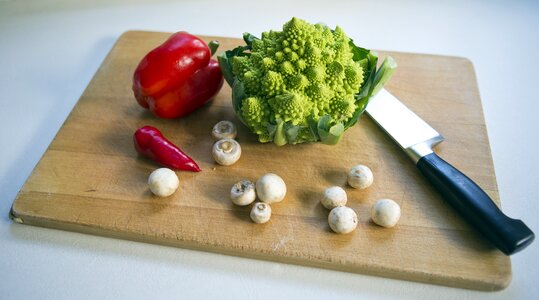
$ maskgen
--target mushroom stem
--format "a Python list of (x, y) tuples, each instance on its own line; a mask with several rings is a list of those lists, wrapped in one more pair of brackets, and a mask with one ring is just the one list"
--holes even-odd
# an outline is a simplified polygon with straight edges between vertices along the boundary
[(218, 147), (224, 151), (222, 152), (229, 153), (231, 152), (233, 147), (232, 143), (228, 141), (223, 141)]

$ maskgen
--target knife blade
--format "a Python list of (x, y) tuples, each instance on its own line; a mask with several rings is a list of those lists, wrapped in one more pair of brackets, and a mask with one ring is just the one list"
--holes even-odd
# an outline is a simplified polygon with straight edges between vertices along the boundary
[(520, 220), (513, 219), (505, 215), (485, 192), (473, 181), (450, 164), (442, 159), (433, 151), (433, 147), (445, 139), (439, 133), (386, 90), (382, 88), (369, 102), (366, 109), (367, 114), (390, 136), (411, 159), (426, 178), (440, 193), (445, 201), (449, 203), (466, 221), (476, 229), (496, 247), (508, 256), (523, 249), (533, 242), (535, 235), (526, 224)]

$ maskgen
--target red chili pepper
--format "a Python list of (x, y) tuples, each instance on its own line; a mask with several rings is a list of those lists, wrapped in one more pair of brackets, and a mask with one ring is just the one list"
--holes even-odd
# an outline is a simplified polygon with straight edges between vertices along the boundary
[(140, 105), (145, 108), (149, 108), (155, 116), (163, 118), (173, 118), (185, 116), (206, 103), (217, 94), (223, 84), (223, 77), (217, 61), (211, 58), (218, 46), (216, 41), (210, 42), (209, 46), (199, 38), (186, 32), (179, 32), (174, 34), (165, 42), (151, 51), (142, 59), (134, 73), (133, 80), (133, 89), (135, 97)]
[(137, 152), (145, 156), (166, 167), (188, 171), (199, 172), (201, 170), (194, 160), (193, 160), (176, 146), (164, 137), (159, 130), (151, 126), (144, 126), (137, 130), (134, 135), (134, 144)]

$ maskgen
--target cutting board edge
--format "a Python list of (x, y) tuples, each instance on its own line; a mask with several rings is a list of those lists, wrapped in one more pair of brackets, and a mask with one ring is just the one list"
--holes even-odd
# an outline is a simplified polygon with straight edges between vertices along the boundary
[(16, 206), (19, 196), (18, 194), (9, 213), (10, 220), (20, 224), (80, 233), (120, 239), (137, 242), (148, 243), (197, 251), (265, 261), (290, 264), (298, 266), (311, 267), (330, 270), (399, 280), (417, 282), (436, 285), (482, 291), (492, 292), (504, 290), (511, 283), (512, 277), (512, 267), (508, 268), (507, 272), (495, 280), (484, 280), (454, 276), (443, 276), (446, 274), (431, 274), (423, 272), (408, 271), (396, 268), (392, 269), (380, 267), (363, 267), (359, 266), (347, 267), (343, 265), (337, 265), (326, 262), (309, 260), (283, 256), (270, 256), (265, 253), (243, 252), (236, 249), (229, 249), (213, 245), (209, 247), (203, 244), (182, 240), (160, 239), (145, 235), (115, 231), (106, 227), (90, 226), (45, 218), (39, 216), (17, 211)]

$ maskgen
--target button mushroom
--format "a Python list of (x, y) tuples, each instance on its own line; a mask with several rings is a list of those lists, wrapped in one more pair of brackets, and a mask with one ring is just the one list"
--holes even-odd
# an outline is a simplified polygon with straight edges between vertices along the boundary
[(394, 227), (400, 219), (401, 212), (400, 207), (396, 202), (390, 199), (380, 199), (375, 203), (371, 209), (371, 217), (374, 223), (384, 227), (389, 228)]
[(267, 173), (258, 179), (256, 183), (256, 192), (260, 200), (263, 202), (270, 204), (282, 201), (285, 197), (286, 193), (286, 185), (282, 178), (275, 174), (271, 173)]
[(348, 176), (348, 181), (349, 185), (357, 189), (365, 189), (370, 186), (373, 182), (373, 174), (371, 170), (367, 166), (363, 165), (356, 165), (349, 171)]
[(349, 233), (356, 229), (358, 223), (358, 219), (357, 215), (354, 210), (348, 207), (344, 206), (340, 206), (332, 209), (329, 214), (328, 218), (328, 222), (331, 229), (335, 232), (340, 234), (344, 234)]
[(270, 220), (271, 214), (271, 208), (269, 204), (261, 202), (259, 202), (254, 205), (253, 206), (251, 211), (250, 216), (253, 222), (261, 224), (261, 223), (265, 223)]
[(222, 139), (214, 143), (212, 150), (212, 155), (215, 161), (219, 164), (224, 166), (228, 166), (233, 164), (238, 161), (241, 155), (241, 148), (239, 143), (233, 139), (225, 138), (227, 139)]
[(323, 199), (322, 197), (321, 203), (324, 207), (328, 209), (332, 209), (339, 206), (345, 206), (347, 202), (347, 195), (345, 191), (345, 190), (338, 186), (334, 186), (327, 188), (324, 192)]
[(173, 170), (166, 168), (160, 168), (153, 171), (150, 175), (148, 179), (148, 184), (151, 192), (157, 196), (162, 197), (166, 197), (172, 195), (176, 191), (179, 186), (179, 180), (176, 174)]
[(216, 141), (217, 140), (228, 138), (233, 139), (235, 138), (237, 134), (237, 130), (235, 125), (231, 121), (223, 120), (214, 125), (213, 129), (212, 130), (212, 135)]
[(256, 197), (255, 187), (254, 183), (248, 180), (243, 180), (238, 182), (231, 188), (230, 197), (233, 203), (237, 205), (242, 206), (248, 205), (255, 201)]

